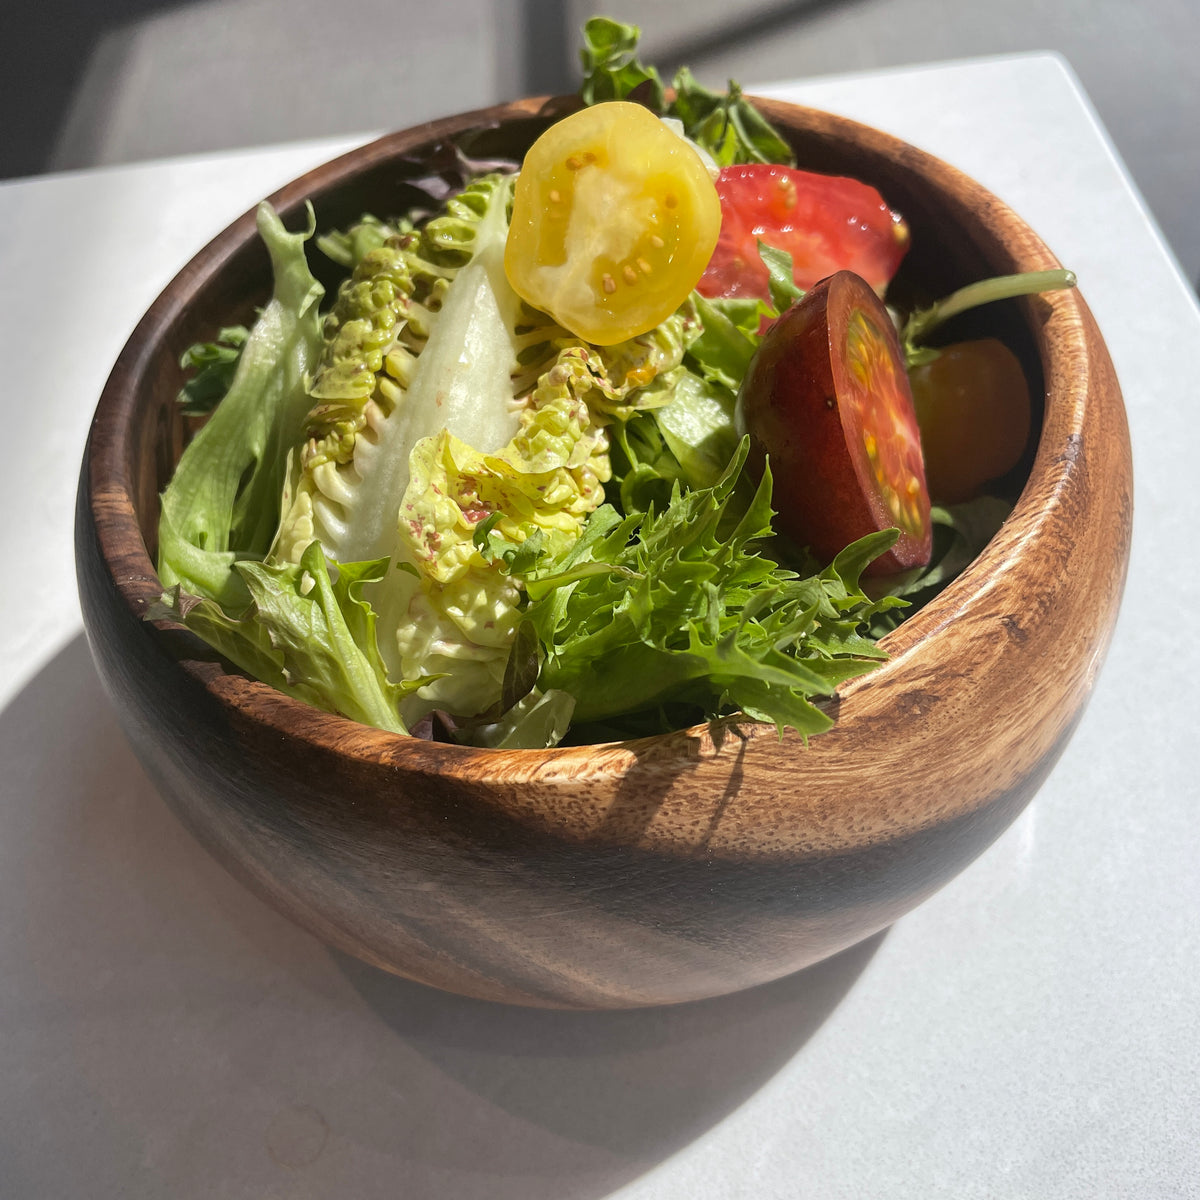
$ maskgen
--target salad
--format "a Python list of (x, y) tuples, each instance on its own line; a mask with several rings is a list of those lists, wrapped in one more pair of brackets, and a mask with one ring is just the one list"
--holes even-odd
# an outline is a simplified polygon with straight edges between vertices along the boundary
[[(974, 304), (1074, 283), (1066, 271), (985, 281), (902, 319), (883, 300), (910, 241), (904, 219), (869, 185), (799, 170), (788, 145), (736, 88), (714, 94), (680, 71), (670, 101), (656, 72), (636, 59), (637, 28), (597, 17), (585, 26), (583, 107), (550, 125), (519, 163), (475, 163), (456, 150), (430, 173), (427, 208), (364, 216), (349, 229), (289, 231), (265, 203), (257, 222), (273, 268), (273, 293), (251, 328), (226, 328), (185, 354), (184, 410), (198, 426), (162, 496), (157, 565), (166, 590), (150, 616), (180, 621), (242, 670), (296, 698), (382, 729), (493, 747), (536, 747), (641, 736), (734, 711), (812, 736), (833, 724), (816, 700), (884, 660), (878, 638), (963, 569), (1009, 511), (993, 485), (1020, 460), (1031, 432), (1029, 390), (1014, 354), (994, 338), (933, 350), (924, 341), (945, 319)], [(309, 264), (309, 243), (344, 273), (329, 297)]]

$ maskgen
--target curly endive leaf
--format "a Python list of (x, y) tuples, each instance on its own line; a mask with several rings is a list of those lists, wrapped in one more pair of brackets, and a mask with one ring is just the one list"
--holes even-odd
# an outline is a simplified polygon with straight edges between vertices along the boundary
[(872, 669), (885, 655), (865, 634), (874, 613), (904, 602), (889, 597), (874, 603), (858, 588), (860, 570), (894, 541), (894, 529), (856, 542), (820, 575), (803, 578), (762, 554), (762, 542), (771, 535), (770, 474), (766, 473), (751, 503), (730, 531), (729, 505), (746, 455), (746, 442), (714, 487), (683, 491), (676, 485), (667, 510), (622, 518), (609, 508), (599, 510), (578, 542), (568, 552), (533, 554), (490, 529), (480, 538), (481, 550), (514, 572), (519, 566), (532, 600), (525, 615), (539, 636), (542, 662), (538, 689), (566, 691), (576, 696), (575, 722), (599, 722), (669, 704), (688, 704), (710, 714), (735, 709), (806, 735), (819, 732), (832, 722), (811, 700), (831, 693), (841, 681)]

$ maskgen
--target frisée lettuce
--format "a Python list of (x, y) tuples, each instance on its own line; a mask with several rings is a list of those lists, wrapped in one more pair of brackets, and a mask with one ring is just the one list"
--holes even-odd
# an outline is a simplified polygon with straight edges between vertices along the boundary
[(494, 528), (482, 527), (475, 541), (484, 555), (498, 557), (523, 579), (530, 601), (522, 617), (534, 631), (543, 658), (535, 677), (540, 688), (572, 695), (577, 723), (607, 723), (627, 713), (668, 709), (715, 711), (727, 706), (806, 735), (825, 731), (833, 720), (810, 701), (864, 670), (864, 662), (886, 657), (862, 631), (873, 617), (903, 604), (893, 596), (872, 601), (858, 588), (861, 570), (895, 541), (896, 531), (888, 530), (853, 544), (822, 572), (805, 578), (775, 562), (762, 551), (771, 536), (770, 473), (766, 472), (748, 507), (738, 515), (733, 493), (747, 455), (745, 441), (713, 487), (685, 489), (676, 481), (666, 508), (624, 516), (608, 505), (593, 515), (583, 536), (569, 550), (555, 554), (540, 541), (508, 542)]

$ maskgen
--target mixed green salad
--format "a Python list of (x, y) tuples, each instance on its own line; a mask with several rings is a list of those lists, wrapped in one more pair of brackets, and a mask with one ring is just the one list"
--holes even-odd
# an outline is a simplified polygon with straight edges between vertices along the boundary
[[(970, 303), (1071, 283), (1066, 273), (996, 281), (897, 323), (881, 298), (908, 247), (908, 227), (873, 188), (796, 169), (789, 145), (734, 86), (714, 94), (680, 71), (670, 101), (656, 72), (636, 59), (637, 29), (598, 17), (586, 25), (581, 108), (551, 125), (519, 164), (475, 163), (458, 152), (419, 211), (366, 215), (348, 229), (289, 231), (265, 203), (257, 222), (272, 263), (275, 290), (251, 328), (228, 327), (186, 353), (182, 406), (198, 428), (162, 496), (157, 568), (167, 590), (150, 616), (180, 621), (242, 670), (296, 698), (382, 729), (500, 748), (637, 737), (735, 711), (812, 736), (832, 723), (815, 701), (885, 659), (876, 639), (963, 568), (1004, 519), (1008, 506), (988, 488), (1018, 460), (1030, 435), (1029, 394), (1013, 354), (993, 338), (936, 352), (920, 343), (940, 321)], [(309, 252), (324, 255), (344, 276), (329, 298), (310, 267)]]

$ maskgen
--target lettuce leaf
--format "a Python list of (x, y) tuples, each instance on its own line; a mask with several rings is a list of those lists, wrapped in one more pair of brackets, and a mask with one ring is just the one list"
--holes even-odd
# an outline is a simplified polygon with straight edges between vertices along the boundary
[(702, 330), (688, 345), (687, 360), (706, 380), (736, 393), (769, 324), (804, 295), (794, 282), (792, 256), (787, 251), (776, 249), (758, 239), (757, 248), (768, 271), (771, 304), (756, 298), (707, 298), (694, 291), (689, 300)]
[(233, 567), (240, 558), (262, 559), (270, 548), (279, 518), (279, 500), (287, 471), (288, 449), (300, 439), (309, 404), (304, 382), (320, 354), (321, 334), (318, 306), (324, 290), (310, 272), (303, 245), (312, 234), (312, 212), (308, 231), (289, 234), (269, 204), (258, 208), (258, 228), (270, 255), (274, 274), (274, 292), (243, 345), (231, 385), (215, 412), (186, 448), (162, 497), (157, 570), (164, 584), (240, 609), (249, 601), (244, 579)]
[(695, 291), (691, 298), (702, 325), (702, 332), (688, 347), (687, 358), (709, 382), (718, 384), (736, 394), (759, 343), (757, 330), (766, 306), (759, 300), (734, 299), (730, 300), (707, 299)]
[(682, 470), (683, 479), (690, 487), (711, 487), (717, 482), (735, 453), (738, 440), (734, 431), (734, 395), (729, 390), (713, 385), (691, 371), (682, 368), (674, 385), (671, 402), (653, 411), (653, 418), (667, 446)]
[(625, 424), (613, 433), (617, 452), (612, 471), (624, 512), (646, 512), (653, 502), (661, 510), (669, 501), (671, 488), (678, 480), (692, 488), (713, 486), (735, 454), (738, 440), (735, 415), (737, 391), (768, 323), (803, 294), (793, 281), (791, 255), (758, 242), (758, 248), (768, 269), (772, 303), (755, 298), (707, 298), (694, 291), (680, 311), (687, 333), (683, 362), (672, 371), (661, 373), (645, 391), (656, 395), (642, 400), (641, 411), (626, 416)]
[(554, 690), (543, 694), (534, 688), (505, 711), (499, 719), (491, 723), (482, 723), (468, 730), (470, 744), (497, 749), (544, 749), (559, 744), (567, 734), (575, 705), (574, 697), (564, 692)]
[(252, 599), (248, 611), (240, 618), (231, 617), (213, 599), (186, 595), (176, 584), (148, 614), (151, 619), (167, 618), (181, 622), (243, 671), (287, 694), (328, 711), (396, 733), (408, 733), (398, 711), (399, 700), (429, 680), (425, 677), (398, 685), (389, 680), (376, 640), (376, 614), (361, 594), (363, 587), (384, 577), (387, 560), (339, 565), (335, 575), (330, 572), (319, 543), (309, 545), (299, 564), (272, 564), (246, 561), (234, 564)]

